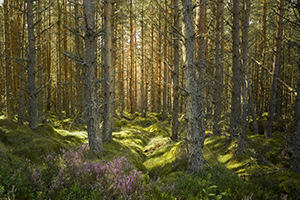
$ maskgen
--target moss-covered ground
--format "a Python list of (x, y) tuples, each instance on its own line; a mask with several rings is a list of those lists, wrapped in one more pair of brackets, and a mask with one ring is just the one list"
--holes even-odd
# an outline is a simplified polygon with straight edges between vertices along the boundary
[[(171, 141), (169, 135), (170, 131), (170, 119), (159, 121), (161, 114), (150, 113), (147, 118), (142, 118), (139, 113), (132, 114), (124, 113), (124, 118), (116, 118), (112, 142), (104, 144), (104, 151), (103, 155), (86, 154), (86, 159), (95, 163), (102, 161), (111, 162), (114, 158), (124, 156), (133, 163), (134, 167), (143, 173), (146, 185), (151, 180), (156, 182), (150, 186), (150, 192), (144, 194), (144, 199), (300, 199), (300, 175), (294, 173), (290, 170), (291, 166), (292, 156), (285, 154), (287, 134), (278, 132), (273, 134), (273, 138), (265, 139), (263, 135), (252, 135), (249, 131), (243, 155), (236, 155), (236, 142), (229, 143), (226, 134), (219, 136), (210, 135), (205, 141), (205, 146), (203, 151), (206, 164), (205, 174), (190, 175), (186, 174), (187, 164), (187, 148), (185, 140)], [(86, 127), (69, 119), (59, 121), (53, 113), (47, 122), (41, 125), (35, 130), (30, 130), (26, 125), (19, 125), (16, 121), (0, 117), (0, 149), (11, 158), (11, 164), (24, 162), (28, 159), (37, 166), (41, 168), (45, 167), (45, 156), (52, 152), (60, 153), (70, 149), (75, 150), (81, 147), (88, 149)], [(4, 184), (0, 182), (0, 196), (7, 197)]]

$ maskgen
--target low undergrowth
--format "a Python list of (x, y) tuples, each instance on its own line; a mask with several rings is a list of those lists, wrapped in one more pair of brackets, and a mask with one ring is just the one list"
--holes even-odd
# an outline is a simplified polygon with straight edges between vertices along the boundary
[[(236, 142), (228, 143), (228, 136), (211, 136), (206, 139), (203, 152), (206, 163), (205, 174), (198, 174), (190, 175), (186, 173), (187, 167), (187, 144), (185, 140), (171, 141), (169, 137), (170, 129), (170, 118), (159, 122), (161, 114), (150, 113), (147, 118), (142, 118), (139, 113), (131, 114), (124, 112), (124, 118), (115, 119), (115, 131), (111, 142), (104, 144), (104, 153), (99, 156), (88, 151), (87, 137), (84, 125), (72, 125), (74, 120), (64, 120), (56, 123), (54, 115), (50, 122), (39, 126), (37, 130), (32, 131), (25, 126), (20, 126), (14, 120), (0, 119), (0, 199), (159, 199), (163, 200), (170, 199), (299, 199), (300, 183), (300, 176), (289, 170), (290, 164), (289, 159), (281, 155), (286, 143), (282, 139), (282, 133), (275, 133), (272, 139), (265, 139), (260, 135), (253, 136), (249, 134), (245, 146), (244, 155), (236, 155)], [(62, 124), (69, 127), (65, 130)]]

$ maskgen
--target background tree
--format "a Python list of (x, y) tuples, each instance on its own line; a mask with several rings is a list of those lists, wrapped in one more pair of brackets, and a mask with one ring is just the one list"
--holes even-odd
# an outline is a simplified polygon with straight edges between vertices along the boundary
[(283, 34), (283, 22), (284, 8), (285, 2), (284, 0), (280, 0), (277, 29), (276, 38), (276, 47), (275, 52), (276, 52), (274, 61), (273, 78), (272, 84), (270, 90), (271, 96), (270, 94), (269, 106), (268, 119), (266, 124), (265, 135), (265, 136), (269, 138), (272, 137), (272, 132), (273, 124), (275, 117), (276, 99), (276, 95), (278, 95), (278, 85), (279, 70), (281, 63), (282, 59), (281, 57)]
[(179, 40), (180, 36), (179, 17), (179, 9), (178, 0), (173, 0), (173, 8), (174, 6), (173, 13), (173, 31), (172, 29), (173, 37), (173, 68), (172, 72), (173, 90), (172, 114), (172, 130), (171, 139), (176, 140), (178, 136), (178, 129), (179, 123), (178, 119), (179, 109)]
[(36, 78), (35, 73), (36, 75), (36, 68), (35, 70), (36, 64), (36, 50), (35, 41), (34, 24), (33, 17), (34, 19), (33, 10), (33, 0), (27, 0), (27, 13), (28, 37), (29, 52), (28, 57), (28, 94), (29, 100), (28, 105), (29, 125), (29, 127), (33, 129), (37, 128), (38, 124), (37, 107), (36, 94)]

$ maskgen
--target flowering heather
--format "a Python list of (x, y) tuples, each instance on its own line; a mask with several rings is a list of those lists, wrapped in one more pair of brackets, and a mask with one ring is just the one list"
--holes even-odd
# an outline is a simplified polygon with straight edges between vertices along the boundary
[[(84, 155), (84, 149), (82, 147), (77, 151), (68, 151), (62, 150), (62, 154), (51, 153), (46, 155), (44, 166), (41, 168), (36, 167), (31, 164), (30, 160), (26, 160), (23, 164), (17, 165), (8, 172), (3, 170), (2, 162), (1, 165), (0, 175), (6, 174), (8, 180), (0, 180), (0, 184), (5, 185), (3, 197), (9, 198), (13, 195), (18, 199), (30, 199), (34, 196), (34, 199), (81, 199), (85, 198), (94, 199), (142, 199), (145, 194), (149, 192), (150, 184), (147, 185), (143, 184), (143, 177), (141, 172), (137, 171), (126, 157), (117, 157), (108, 162), (102, 161), (103, 162), (94, 163), (87, 160)], [(5, 155), (2, 148), (0, 151), (0, 158), (4, 159)]]

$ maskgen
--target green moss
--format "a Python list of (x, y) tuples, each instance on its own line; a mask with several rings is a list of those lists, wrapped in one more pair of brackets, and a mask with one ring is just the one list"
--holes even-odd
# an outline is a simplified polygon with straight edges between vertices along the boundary
[(126, 119), (121, 119), (119, 120), (115, 119), (114, 123), (114, 127), (116, 127), (120, 128), (126, 125), (128, 122)]
[(168, 135), (161, 125), (162, 124), (156, 123), (146, 128), (147, 131), (155, 134), (156, 135), (168, 136)]
[(281, 187), (285, 192), (291, 194), (289, 195), (295, 199), (298, 199), (300, 196), (300, 176), (298, 173), (294, 173), (289, 171), (285, 171), (277, 174), (277, 176), (280, 182), (279, 187)]
[(1, 122), (0, 131), (0, 141), (1, 145), (11, 154), (16, 156), (20, 158), (27, 158), (37, 163), (42, 162), (44, 155), (53, 151), (58, 152), (62, 149), (66, 149), (77, 146), (83, 142), (83, 139), (76, 137), (75, 138), (76, 134), (68, 134), (62, 135), (55, 130), (50, 124), (42, 124), (38, 126), (35, 130), (31, 130), (31, 129), (24, 125), (20, 125), (15, 121), (6, 119)]
[(11, 119), (0, 119), (0, 127), (5, 130), (13, 130), (17, 128), (18, 128), (19, 125), (15, 120)]
[(153, 124), (154, 122), (155, 124), (157, 120), (155, 118), (151, 117), (144, 118), (140, 116), (136, 117), (134, 121), (130, 124), (137, 125), (138, 125), (142, 127), (147, 127)]
[(116, 156), (125, 156), (129, 158), (129, 160), (131, 160), (136, 168), (144, 172), (146, 172), (147, 171), (145, 167), (142, 162), (144, 159), (140, 146), (136, 145), (133, 141), (131, 145), (128, 145), (129, 139), (127, 139), (127, 141), (122, 140), (114, 139), (108, 143), (104, 144), (104, 152), (102, 156), (101, 154), (102, 159), (107, 160), (111, 160)]
[(185, 149), (182, 145), (183, 141), (179, 141), (181, 142), (166, 144), (155, 149), (151, 154), (151, 151), (149, 156), (148, 154), (148, 158), (144, 163), (145, 167), (150, 171), (150, 175), (153, 177), (160, 177), (167, 176), (169, 173), (180, 170), (186, 170), (186, 166), (187, 162), (186, 157), (186, 153)]

